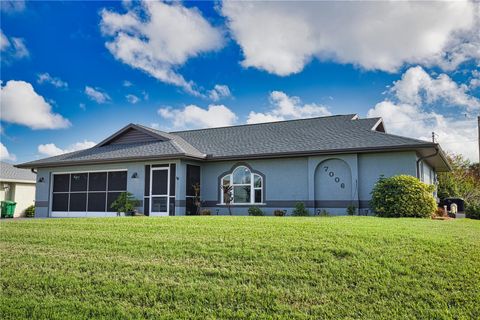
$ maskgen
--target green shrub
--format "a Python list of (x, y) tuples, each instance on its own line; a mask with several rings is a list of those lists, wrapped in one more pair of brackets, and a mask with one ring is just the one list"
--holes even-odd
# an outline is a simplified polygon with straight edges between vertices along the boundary
[(35, 216), (35, 207), (36, 206), (33, 205), (29, 206), (29, 207), (25, 209), (25, 216), (31, 218)]
[(273, 216), (285, 216), (286, 214), (286, 210), (282, 210), (276, 209), (278, 210), (274, 210), (273, 214), (275, 215)]
[(309, 216), (309, 212), (308, 211), (305, 207), (305, 206), (303, 202), (297, 202), (294, 209), (292, 213), (292, 215), (297, 216)]
[(370, 204), (373, 210), (378, 216), (385, 217), (415, 217), (430, 218), (437, 208), (436, 202), (433, 196), (434, 186), (423, 183), (413, 176), (405, 175), (399, 175), (387, 178), (381, 177), (376, 184), (371, 192), (372, 196)]
[(207, 209), (203, 209), (200, 211), (200, 215), (209, 215), (207, 216), (211, 215), (211, 210)]
[(347, 207), (347, 213), (346, 211), (347, 215), (353, 216), (351, 215), (356, 215), (357, 210), (355, 206), (353, 205), (351, 205)]
[(117, 211), (117, 215), (120, 215), (120, 213), (125, 213), (125, 215), (134, 215), (135, 208), (141, 203), (136, 199), (135, 198), (133, 194), (129, 192), (122, 192), (117, 198), (111, 205), (111, 208)]
[(263, 216), (264, 214), (264, 213), (260, 208), (256, 207), (250, 207), (248, 210), (248, 214), (251, 216)]
[(465, 210), (466, 216), (468, 218), (472, 219), (476, 219), (480, 220), (480, 202), (474, 202), (472, 203), (467, 203)]
[(319, 216), (323, 216), (326, 217), (330, 216), (330, 214), (327, 210), (323, 209), (318, 213)]

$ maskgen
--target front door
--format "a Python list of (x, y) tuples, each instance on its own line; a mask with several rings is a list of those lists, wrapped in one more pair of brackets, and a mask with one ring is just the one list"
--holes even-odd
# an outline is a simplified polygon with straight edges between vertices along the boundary
[(151, 167), (151, 175), (150, 188), (151, 192), (150, 197), (150, 216), (169, 216), (169, 202), (169, 167)]

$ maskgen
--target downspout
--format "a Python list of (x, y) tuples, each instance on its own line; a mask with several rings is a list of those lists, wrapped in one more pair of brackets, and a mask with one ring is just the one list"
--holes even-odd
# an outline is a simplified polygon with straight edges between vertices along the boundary
[(416, 162), (416, 164), (417, 178), (420, 179), (420, 176), (419, 163), (425, 159), (433, 157), (439, 154), (439, 148), (437, 147), (435, 147), (436, 152), (433, 154), (422, 157), (419, 158)]
[(35, 174), (37, 174), (37, 170), (35, 168), (31, 168), (31, 172)]

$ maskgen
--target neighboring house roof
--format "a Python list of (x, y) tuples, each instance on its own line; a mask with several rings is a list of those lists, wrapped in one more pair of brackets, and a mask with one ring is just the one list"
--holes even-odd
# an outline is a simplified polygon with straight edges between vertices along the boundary
[(22, 169), (14, 167), (14, 165), (4, 162), (0, 162), (0, 181), (5, 182), (13, 182), (32, 183), (36, 183), (36, 174), (27, 169)]
[(92, 148), (49, 158), (34, 161), (20, 165), (18, 167), (41, 167), (103, 162), (113, 162), (155, 159), (189, 158), (205, 161), (233, 159), (264, 158), (316, 154), (402, 150), (416, 150), (420, 156), (432, 155), (432, 151), (439, 150), (438, 154), (428, 160), (438, 169), (448, 169), (448, 164), (438, 144), (385, 133), (383, 122), (380, 118), (359, 119), (355, 114), (333, 116), (245, 125), (172, 132), (168, 133), (140, 125), (130, 124)]

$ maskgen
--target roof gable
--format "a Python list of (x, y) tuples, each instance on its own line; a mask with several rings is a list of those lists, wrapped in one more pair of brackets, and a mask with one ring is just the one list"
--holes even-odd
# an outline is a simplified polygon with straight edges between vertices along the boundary
[(98, 144), (97, 143), (96, 147), (101, 147), (109, 145), (131, 144), (134, 143), (155, 142), (171, 140), (169, 138), (159, 133), (148, 130), (140, 126), (134, 124), (130, 124), (115, 133)]
[(258, 158), (307, 155), (400, 150), (431, 151), (439, 146), (434, 143), (385, 133), (384, 126), (381, 118), (360, 119), (357, 115), (343, 115), (234, 126), (173, 132), (169, 133), (135, 124), (130, 124), (92, 148), (19, 165), (19, 167), (34, 167), (101, 162), (114, 162), (153, 159), (191, 158), (198, 160), (214, 160)]

